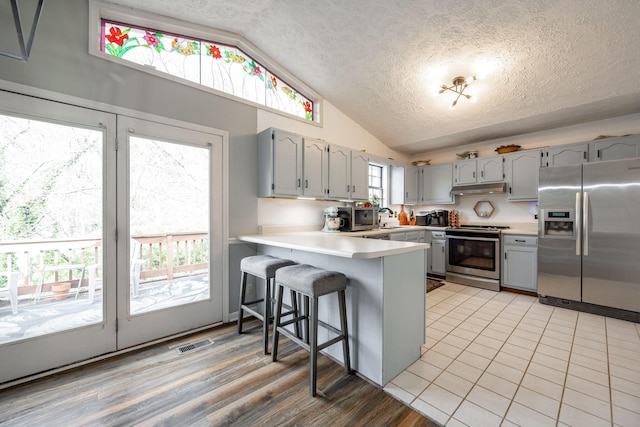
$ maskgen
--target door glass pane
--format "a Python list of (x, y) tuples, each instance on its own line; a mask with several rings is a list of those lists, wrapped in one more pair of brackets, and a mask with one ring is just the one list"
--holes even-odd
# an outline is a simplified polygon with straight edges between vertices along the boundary
[(208, 147), (197, 147), (139, 137), (129, 137), (130, 191), (130, 314), (137, 314), (193, 302), (209, 298), (209, 203), (210, 151)]
[(102, 263), (103, 205), (103, 144), (104, 134), (101, 130), (89, 129), (4, 115), (0, 115), (0, 344), (4, 343), (102, 322), (103, 318), (101, 267)]

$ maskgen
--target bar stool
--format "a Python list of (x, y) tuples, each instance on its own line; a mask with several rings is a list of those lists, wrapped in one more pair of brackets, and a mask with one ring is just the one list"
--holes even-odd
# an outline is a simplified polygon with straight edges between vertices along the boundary
[[(242, 273), (240, 291), (239, 311), (238, 318), (238, 334), (242, 334), (244, 311), (257, 318), (263, 322), (263, 354), (268, 354), (268, 332), (269, 324), (272, 318), (272, 282), (275, 277), (276, 270), (282, 267), (289, 266), (295, 264), (293, 261), (274, 257), (269, 255), (259, 255), (242, 258), (240, 268)], [(251, 301), (246, 301), (246, 286), (248, 273), (258, 278), (264, 279), (264, 298)], [(257, 304), (264, 303), (264, 309), (262, 314), (257, 311)], [(295, 309), (297, 312), (297, 303), (291, 310)], [(254, 309), (249, 306), (256, 306)]]
[[(345, 290), (347, 282), (346, 276), (342, 273), (320, 269), (306, 264), (301, 264), (281, 268), (276, 273), (276, 301), (272, 353), (272, 361), (277, 361), (277, 355), (279, 335), (283, 334), (310, 353), (310, 393), (313, 398), (316, 394), (317, 372), (317, 359), (319, 351), (340, 341), (343, 343), (343, 349), (344, 365), (346, 373), (351, 373), (348, 339)], [(339, 330), (328, 324), (318, 319), (318, 301), (320, 296), (328, 294), (338, 292), (338, 297), (341, 329)], [(282, 313), (282, 303), (284, 287), (304, 296), (305, 306), (305, 313), (300, 313), (294, 308), (293, 312)], [(324, 343), (318, 344), (318, 325), (323, 327), (338, 335)], [(304, 342), (298, 334), (294, 335), (285, 327), (292, 324), (298, 325), (300, 321), (304, 322), (306, 332)], [(285, 321), (281, 318), (291, 313), (293, 318)]]

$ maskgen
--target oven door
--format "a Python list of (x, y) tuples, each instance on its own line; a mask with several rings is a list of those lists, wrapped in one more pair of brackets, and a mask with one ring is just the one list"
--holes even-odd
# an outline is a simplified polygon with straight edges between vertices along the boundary
[(499, 238), (447, 235), (446, 267), (447, 272), (451, 272), (492, 279), (500, 279), (500, 255), (499, 257), (500, 243)]

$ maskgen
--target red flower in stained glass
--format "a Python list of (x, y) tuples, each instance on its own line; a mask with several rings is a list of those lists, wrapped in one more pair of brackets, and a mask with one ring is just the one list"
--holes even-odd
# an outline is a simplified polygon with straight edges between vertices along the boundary
[(217, 46), (213, 45), (212, 45), (210, 46), (209, 47), (209, 52), (212, 57), (216, 59), (220, 59), (222, 57), (221, 54), (220, 50)]
[(122, 46), (125, 40), (129, 38), (128, 34), (122, 34), (122, 30), (118, 27), (111, 27), (110, 30), (110, 34), (105, 36), (105, 37), (109, 42), (119, 44), (117, 45)]
[(147, 32), (144, 37), (144, 38), (149, 45), (152, 46), (156, 47), (158, 45), (159, 41), (159, 40), (155, 34), (148, 32)]
[(312, 110), (310, 102), (307, 101), (303, 103), (305, 111), (308, 112), (312, 112)]
[(255, 76), (259, 76), (262, 72), (260, 68), (261, 67), (255, 66), (252, 69), (252, 71)]

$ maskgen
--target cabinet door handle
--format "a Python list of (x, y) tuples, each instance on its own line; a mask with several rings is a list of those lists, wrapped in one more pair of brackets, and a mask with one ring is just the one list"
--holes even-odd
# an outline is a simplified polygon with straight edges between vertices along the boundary
[(301, 179), (298, 179), (297, 182), (297, 186), (298, 188), (301, 187)]
[(305, 179), (305, 188), (308, 188), (308, 180)]
[(505, 251), (504, 256), (505, 261), (507, 258), (507, 254)]
[(356, 191), (356, 187), (354, 186), (356, 185), (352, 186), (352, 193), (355, 193)]
[(473, 172), (473, 178), (476, 178), (476, 172)]
[(349, 191), (350, 187), (351, 186), (347, 185), (346, 190), (347, 194)]
[(480, 176), (483, 177), (484, 177), (484, 173), (482, 170)]
[(526, 240), (516, 239), (514, 240), (517, 242), (522, 242), (522, 243), (526, 242)]

